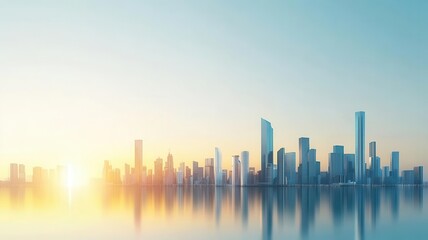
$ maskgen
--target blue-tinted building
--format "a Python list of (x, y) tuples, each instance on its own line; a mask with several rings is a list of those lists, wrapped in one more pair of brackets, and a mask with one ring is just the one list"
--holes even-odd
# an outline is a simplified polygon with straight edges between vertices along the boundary
[(261, 181), (264, 182), (268, 183), (272, 183), (273, 179), (273, 173), (272, 173), (268, 175), (268, 166), (271, 166), (273, 170), (273, 129), (270, 122), (262, 118), (261, 121), (261, 177)]
[(329, 170), (330, 182), (333, 183), (340, 183), (344, 182), (344, 147), (339, 145), (335, 145), (334, 147), (333, 145), (333, 151), (334, 152), (329, 155)]
[(402, 184), (408, 184), (412, 185), (415, 184), (415, 179), (414, 170), (403, 170), (402, 173)]
[(377, 155), (377, 146), (375, 141), (373, 141), (369, 143), (369, 157), (371, 164), (371, 169), (370, 167), (371, 173), (371, 180), (372, 184), (381, 184), (381, 179), (382, 179), (381, 175), (382, 175), (380, 164), (380, 159)]
[(418, 167), (414, 167), (414, 183), (419, 185), (423, 184), (423, 166), (416, 166)]
[(365, 162), (365, 112), (361, 111), (355, 113), (355, 157), (356, 155), (355, 162), (355, 180), (357, 184), (364, 184), (365, 182), (365, 171), (366, 167)]
[(315, 184), (318, 182), (318, 178), (316, 174), (317, 170), (316, 161), (316, 149), (310, 149), (308, 153), (308, 178), (309, 184)]
[(391, 183), (394, 184), (398, 184), (400, 183), (399, 168), (399, 152), (397, 151), (393, 151), (391, 155), (391, 163), (390, 161), (391, 167), (391, 175), (390, 173)]
[(300, 167), (299, 176), (299, 183), (304, 184), (308, 184), (309, 182), (309, 172), (308, 167), (309, 169), (308, 163), (309, 143), (309, 138), (302, 137), (300, 138), (299, 139), (299, 169)]
[(286, 184), (289, 185), (293, 185), (297, 183), (296, 168), (296, 153), (294, 152), (287, 152), (289, 153), (285, 153), (285, 174)]
[(345, 182), (354, 182), (355, 180), (355, 154), (344, 154), (344, 166)]
[(278, 185), (282, 186), (285, 185), (286, 181), (285, 180), (285, 150), (286, 149), (282, 148), (281, 149), (277, 151), (277, 161), (278, 171), (277, 175), (278, 181)]

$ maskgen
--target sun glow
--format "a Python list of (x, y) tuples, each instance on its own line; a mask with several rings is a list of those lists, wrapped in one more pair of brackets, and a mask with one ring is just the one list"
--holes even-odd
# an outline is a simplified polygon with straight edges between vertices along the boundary
[(68, 164), (67, 169), (67, 173), (66, 184), (67, 188), (75, 188), (83, 185), (84, 183), (82, 174), (81, 174), (82, 172), (77, 169), (77, 168), (70, 164)]

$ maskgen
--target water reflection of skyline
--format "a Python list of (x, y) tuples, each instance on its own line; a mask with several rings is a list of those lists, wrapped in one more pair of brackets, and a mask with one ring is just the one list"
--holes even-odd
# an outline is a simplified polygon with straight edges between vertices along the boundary
[[(352, 239), (366, 239), (367, 233), (375, 231), (379, 228), (379, 223), (387, 218), (393, 221), (398, 221), (402, 214), (411, 209), (422, 212), (424, 201), (424, 187), (314, 187), (260, 188), (254, 187), (240, 188), (218, 187), (193, 187), (178, 188), (174, 187), (152, 188), (132, 188), (110, 187), (93, 191), (94, 203), (99, 205), (102, 212), (124, 212), (134, 224), (135, 235), (143, 235), (148, 231), (152, 231), (150, 224), (154, 218), (172, 219), (172, 223), (182, 216), (189, 216), (195, 219), (201, 219), (216, 230), (221, 232), (225, 227), (231, 227), (242, 233), (255, 231), (260, 235), (251, 237), (255, 239), (275, 239), (284, 234), (292, 234), (303, 239), (311, 239), (316, 238), (315, 234), (323, 224), (330, 224), (336, 228), (341, 228), (345, 225), (351, 226), (354, 232), (347, 232)], [(44, 211), (52, 209), (60, 209), (67, 206), (67, 194), (56, 194), (42, 189), (24, 188), (2, 188), (0, 193), (3, 209), (7, 206), (10, 211), (20, 211), (25, 208), (36, 207)], [(75, 206), (78, 199), (74, 199)], [(79, 198), (78, 194), (74, 195)]]
[(146, 198), (151, 198), (155, 204), (155, 209), (162, 208), (162, 203), (166, 215), (177, 210), (190, 205), (192, 213), (198, 213), (202, 212), (208, 217), (213, 217), (218, 228), (224, 217), (232, 217), (239, 220), (243, 229), (248, 228), (249, 218), (253, 217), (250, 208), (259, 206), (261, 219), (260, 230), (262, 239), (273, 239), (274, 228), (288, 228), (284, 223), (286, 218), (297, 220), (296, 224), (299, 228), (300, 238), (308, 238), (312, 229), (317, 224), (316, 220), (321, 205), (328, 206), (329, 214), (335, 226), (340, 226), (346, 217), (355, 219), (355, 239), (364, 239), (367, 224), (375, 230), (382, 204), (384, 210), (388, 210), (393, 218), (399, 218), (400, 193), (407, 205), (417, 208), (423, 208), (423, 187), (393, 187), (387, 188), (351, 187), (347, 188), (333, 187), (328, 188), (312, 187), (270, 188), (230, 188), (218, 187), (204, 188), (200, 187), (190, 188), (173, 188), (149, 188), (130, 191), (134, 194), (134, 216), (136, 231), (141, 231), (141, 223), (142, 207)]

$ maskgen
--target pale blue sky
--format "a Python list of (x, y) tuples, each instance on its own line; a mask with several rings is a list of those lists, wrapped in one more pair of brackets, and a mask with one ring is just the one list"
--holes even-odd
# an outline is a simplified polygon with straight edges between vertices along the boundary
[(354, 111), (366, 110), (367, 142), (377, 139), (382, 165), (388, 164), (391, 150), (401, 150), (401, 166), (407, 169), (417, 164), (427, 165), (428, 119), (427, 105), (428, 101), (428, 1), (174, 1), (40, 1), (1, 1), (0, 13), (0, 178), (7, 177), (8, 162), (22, 162), (30, 166), (37, 165), (53, 166), (71, 162), (98, 176), (102, 161), (108, 159), (121, 168), (124, 161), (132, 162), (133, 139), (144, 138), (144, 165), (151, 167), (157, 155), (165, 158), (170, 148), (177, 162), (200, 160), (214, 155), (214, 147), (219, 146), (223, 151), (225, 167), (230, 167), (230, 155), (250, 150), (251, 166), (260, 167), (260, 116), (270, 120), (274, 129), (274, 146), (276, 150), (284, 146), (287, 151), (297, 151), (298, 137), (310, 136), (312, 147), (316, 148), (324, 170), (327, 166), (327, 155), (333, 144), (344, 144), (346, 152), (354, 152)]

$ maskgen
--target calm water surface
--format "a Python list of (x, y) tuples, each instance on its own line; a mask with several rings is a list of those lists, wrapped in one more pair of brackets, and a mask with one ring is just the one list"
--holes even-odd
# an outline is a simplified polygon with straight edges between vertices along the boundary
[(26, 187), (20, 188), (1, 187), (0, 192), (0, 239), (425, 239), (428, 234), (428, 214), (424, 206), (428, 198), (428, 191), (421, 187), (317, 187), (261, 188), (199, 187), (179, 188), (173, 187), (140, 189), (120, 187), (50, 190)]

